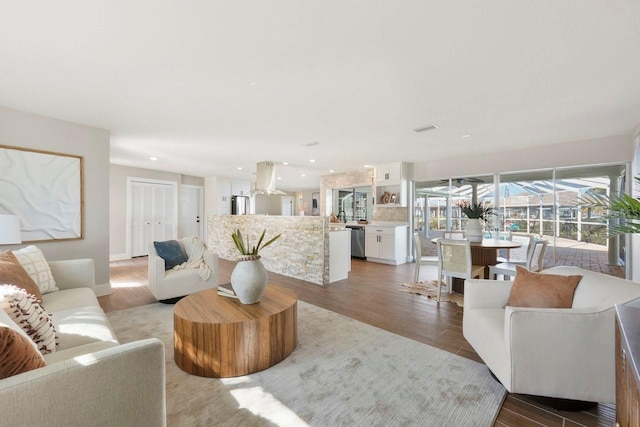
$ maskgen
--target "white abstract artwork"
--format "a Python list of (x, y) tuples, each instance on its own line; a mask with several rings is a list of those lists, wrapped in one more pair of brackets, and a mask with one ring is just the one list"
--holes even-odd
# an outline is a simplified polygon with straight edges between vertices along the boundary
[(20, 217), (22, 242), (82, 238), (82, 190), (82, 157), (60, 154), (26, 150), (19, 148), (0, 146), (0, 214), (12, 214)]

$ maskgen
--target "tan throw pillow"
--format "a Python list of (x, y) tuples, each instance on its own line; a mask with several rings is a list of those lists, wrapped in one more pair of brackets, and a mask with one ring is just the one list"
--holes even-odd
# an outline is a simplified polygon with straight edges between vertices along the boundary
[(49, 266), (41, 250), (35, 246), (31, 245), (13, 252), (15, 256), (37, 285), (42, 294), (59, 290), (57, 287)]
[(42, 296), (37, 284), (36, 284), (11, 251), (6, 251), (0, 254), (0, 284), (10, 284), (25, 289), (27, 293), (33, 294), (40, 303), (42, 300)]
[(45, 366), (45, 363), (41, 354), (36, 351), (28, 340), (18, 332), (7, 326), (0, 324), (0, 379), (5, 378)]
[(18, 326), (20, 326), (35, 343), (42, 355), (54, 352), (58, 343), (58, 337), (54, 326), (49, 315), (36, 299), (33, 295), (28, 294), (25, 290), (12, 285), (0, 285), (0, 306)]
[(530, 272), (525, 268), (520, 266), (516, 266), (516, 274), (507, 305), (515, 307), (558, 308), (571, 308), (575, 290), (582, 277), (581, 275), (573, 275), (569, 276), (537, 273)]

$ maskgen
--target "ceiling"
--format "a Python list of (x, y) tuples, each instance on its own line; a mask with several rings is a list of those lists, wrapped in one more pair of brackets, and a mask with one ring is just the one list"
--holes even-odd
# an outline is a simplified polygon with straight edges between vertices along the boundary
[[(252, 179), (258, 161), (278, 161), (279, 189), (290, 191), (319, 188), (319, 175), (362, 169), (365, 165), (447, 159), (469, 155), (617, 135), (633, 135), (640, 123), (640, 4), (637, 0), (447, 1), (248, 1), (178, 0), (38, 1), (3, 1), (0, 17), (0, 105), (111, 131), (111, 163), (202, 176), (220, 176), (235, 179)], [(437, 124), (436, 129), (418, 134), (412, 129)]]

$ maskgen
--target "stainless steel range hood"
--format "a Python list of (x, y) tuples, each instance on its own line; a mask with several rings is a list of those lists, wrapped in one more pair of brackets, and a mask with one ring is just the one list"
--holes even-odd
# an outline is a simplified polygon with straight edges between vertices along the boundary
[(258, 163), (257, 162), (256, 184), (256, 188), (251, 191), (251, 195), (286, 195), (286, 193), (275, 188), (276, 176), (275, 165), (276, 167), (275, 161), (263, 161)]

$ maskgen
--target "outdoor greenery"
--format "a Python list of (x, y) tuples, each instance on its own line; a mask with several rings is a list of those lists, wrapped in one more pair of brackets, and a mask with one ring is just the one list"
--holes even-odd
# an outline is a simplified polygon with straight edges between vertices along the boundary
[[(619, 220), (618, 224), (609, 225), (609, 237), (630, 233), (635, 234), (640, 233), (640, 200), (636, 199), (631, 196), (624, 193), (617, 195), (608, 195), (595, 192), (588, 192), (580, 198), (579, 202), (582, 207), (593, 208), (602, 208), (606, 210), (605, 218)], [(635, 181), (640, 184), (640, 177), (636, 177)]]
[(264, 229), (256, 245), (251, 248), (248, 235), (246, 238), (246, 244), (241, 233), (238, 228), (236, 231), (232, 233), (232, 238), (235, 244), (241, 255), (258, 255), (259, 251), (267, 246), (271, 244), (279, 238), (282, 234), (279, 234), (274, 237), (266, 242), (263, 243), (264, 238), (266, 233), (266, 229)]

